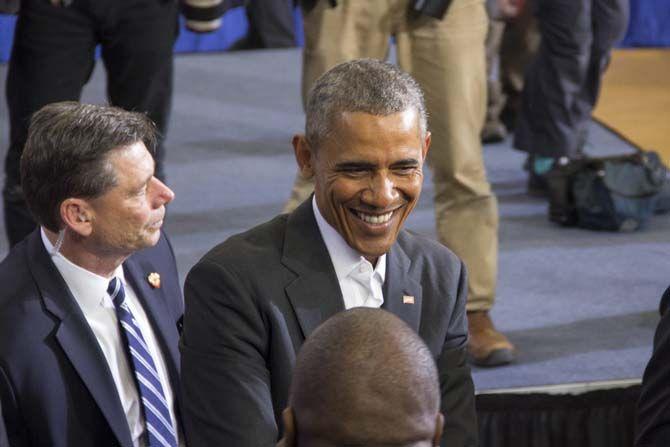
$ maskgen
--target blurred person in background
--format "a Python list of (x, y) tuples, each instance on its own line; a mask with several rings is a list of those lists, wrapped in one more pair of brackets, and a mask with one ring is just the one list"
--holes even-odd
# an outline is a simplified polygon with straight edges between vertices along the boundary
[(609, 62), (611, 49), (624, 35), (628, 25), (629, 13), (629, 0), (534, 0), (533, 5), (541, 36), (541, 40), (537, 55), (528, 67), (525, 78), (520, 112), (515, 128), (514, 147), (529, 154), (528, 165), (529, 170), (528, 191), (531, 195), (543, 196), (547, 194), (546, 174), (556, 163), (580, 157), (586, 143), (591, 114), (599, 95), (602, 76)]

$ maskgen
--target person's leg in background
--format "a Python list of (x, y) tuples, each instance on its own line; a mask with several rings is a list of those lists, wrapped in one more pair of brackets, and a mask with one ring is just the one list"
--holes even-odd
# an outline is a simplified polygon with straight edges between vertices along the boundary
[(592, 111), (596, 104), (599, 96), (602, 77), (609, 63), (612, 47), (623, 38), (628, 27), (629, 15), (629, 0), (593, 0), (591, 12), (592, 32), (592, 42), (590, 50), (590, 57), (586, 75), (580, 91), (576, 96), (573, 109), (579, 138), (578, 146), (580, 151), (586, 142), (588, 127), (591, 120)]
[(409, 18), (405, 29), (396, 34), (399, 65), (416, 78), (424, 90), (432, 135), (429, 163), (433, 171), (437, 232), (439, 240), (462, 258), (468, 269), (468, 301), (467, 305), (470, 335), (468, 348), (472, 360), (479, 365), (493, 366), (510, 362), (516, 357), (514, 347), (492, 324), (489, 313), (494, 303), (497, 274), (498, 242), (498, 211), (496, 199), (487, 180), (482, 154), (480, 135), (486, 108), (486, 86), (485, 43), (488, 21), (483, 2), (479, 0), (454, 0), (443, 20), (422, 16)]
[(90, 77), (94, 65), (95, 35), (95, 26), (90, 19), (89, 11), (83, 10), (78, 1), (68, 7), (52, 5), (48, 0), (23, 0), (17, 21), (6, 83), (6, 94), (10, 123), (10, 143), (5, 162), (5, 182), (3, 192), (5, 227), (11, 247), (19, 242), (35, 228), (35, 223), (26, 206), (20, 184), (20, 159), (27, 136), (30, 117), (43, 106), (53, 102), (79, 99), (83, 86)]
[(167, 130), (171, 105), (173, 77), (173, 47), (178, 31), (178, 18), (177, 1), (139, 0), (127, 0), (113, 5), (107, 15), (99, 19), (109, 25), (110, 32), (102, 34), (102, 55), (108, 76), (107, 90), (111, 104), (129, 110), (145, 112), (156, 124), (161, 136), (161, 141), (154, 157), (156, 161), (156, 176), (165, 181), (164, 164), (164, 147), (163, 143)]
[(587, 77), (593, 38), (591, 16), (592, 0), (536, 0), (535, 4), (541, 39), (537, 56), (531, 64), (526, 74), (521, 110), (515, 130), (514, 147), (528, 153), (530, 157), (530, 172), (528, 188), (530, 194), (540, 195), (546, 192), (545, 173), (561, 158), (577, 158), (581, 149), (580, 122), (574, 111), (574, 105)]
[[(302, 92), (303, 104), (306, 104), (310, 88), (318, 77), (337, 64), (350, 60), (363, 57), (385, 59), (389, 53), (390, 23), (387, 19), (388, 2), (384, 0), (340, 0), (334, 9), (328, 0), (319, 0), (313, 9), (304, 12), (303, 17), (305, 36), (305, 45), (303, 51)], [(291, 195), (284, 207), (284, 212), (290, 212), (310, 196), (313, 190), (313, 181), (302, 177), (298, 172)]]
[(481, 133), (481, 141), (484, 143), (493, 143), (503, 141), (507, 134), (507, 129), (501, 121), (500, 116), (506, 102), (506, 98), (503, 92), (500, 73), (500, 53), (501, 43), (506, 24), (504, 21), (490, 18), (485, 44), (486, 48), (487, 92), (487, 107), (485, 121)]
[(246, 42), (249, 48), (287, 48), (296, 46), (293, 13), (294, 4), (292, 0), (251, 0), (246, 7), (246, 12), (249, 24), (249, 30)]
[(521, 97), (523, 89), (525, 72), (537, 53), (540, 42), (540, 36), (536, 20), (533, 13), (532, 0), (526, 0), (525, 5), (518, 16), (510, 20), (506, 24), (500, 47), (500, 66), (499, 77), (506, 100), (500, 118), (508, 132), (513, 132), (521, 104)]

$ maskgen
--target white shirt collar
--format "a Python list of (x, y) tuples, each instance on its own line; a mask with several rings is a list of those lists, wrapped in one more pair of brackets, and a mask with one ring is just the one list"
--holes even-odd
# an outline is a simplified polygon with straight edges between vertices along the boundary
[[(53, 245), (46, 235), (44, 228), (41, 228), (41, 235), (42, 241), (46, 249), (78, 303), (84, 313), (98, 306), (114, 308), (114, 305), (107, 291), (108, 286), (111, 278), (106, 278), (94, 273), (75, 264), (60, 253), (55, 250)], [(125, 279), (122, 265), (119, 265), (114, 272), (114, 276), (119, 277), (125, 287), (127, 285)]]
[[(337, 277), (340, 282), (345, 278), (356, 268), (360, 265), (362, 261), (368, 262), (362, 255), (350, 246), (344, 239), (325, 219), (322, 215), (316, 202), (314, 195), (311, 203), (317, 224), (331, 259)], [(386, 262), (386, 253), (379, 257), (374, 270), (374, 275), (379, 277), (381, 284), (385, 282)]]

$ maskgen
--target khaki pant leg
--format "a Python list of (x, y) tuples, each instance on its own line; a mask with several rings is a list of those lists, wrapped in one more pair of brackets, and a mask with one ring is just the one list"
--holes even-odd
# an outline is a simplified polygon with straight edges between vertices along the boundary
[(497, 203), (486, 177), (479, 135), (486, 109), (486, 93), (485, 40), (488, 22), (483, 3), (479, 0), (454, 0), (443, 20), (422, 17), (410, 20), (397, 36), (399, 62), (402, 67), (414, 75), (424, 89), (432, 134), (432, 146), (429, 152), (429, 162), (433, 169), (437, 231), (439, 240), (463, 259), (469, 271), (469, 287), (468, 310), (487, 310), (493, 305), (497, 275), (498, 225)]
[[(305, 38), (305, 46), (303, 52), (302, 91), (303, 105), (306, 105), (309, 91), (316, 79), (328, 70), (338, 64), (349, 60), (366, 57), (370, 58), (385, 59), (388, 52), (391, 24), (387, 11), (389, 7), (387, 0), (340, 0), (337, 7), (332, 8), (327, 0), (320, 0), (312, 10), (304, 15), (303, 19)], [(284, 207), (284, 212), (290, 212), (310, 196), (314, 187), (312, 179), (308, 179), (297, 173), (291, 195)]]

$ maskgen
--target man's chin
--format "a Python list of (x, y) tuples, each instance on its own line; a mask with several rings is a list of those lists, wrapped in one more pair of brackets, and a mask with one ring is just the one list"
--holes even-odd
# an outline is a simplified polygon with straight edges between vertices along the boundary
[(358, 252), (367, 259), (376, 259), (385, 254), (389, 251), (394, 241), (392, 242), (384, 241), (384, 243), (358, 243), (354, 245), (349, 244)]

